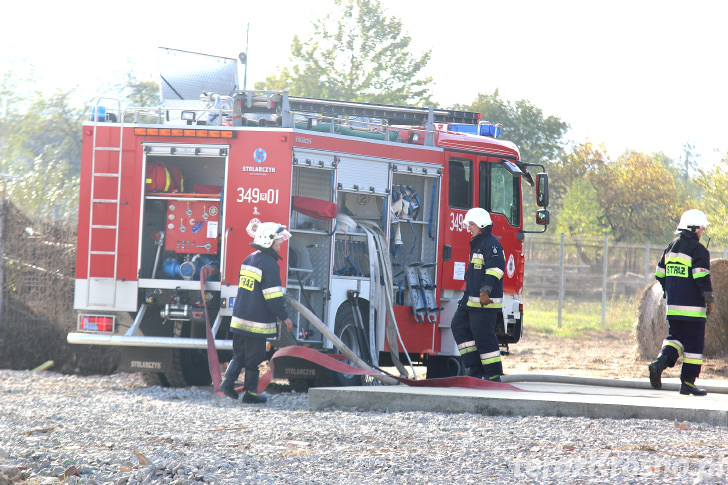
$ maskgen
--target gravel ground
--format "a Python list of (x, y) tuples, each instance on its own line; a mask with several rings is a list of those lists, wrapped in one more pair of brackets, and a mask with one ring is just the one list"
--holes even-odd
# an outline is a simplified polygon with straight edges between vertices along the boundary
[(102, 377), (65, 376), (56, 373), (0, 370), (0, 483), (105, 483), (120, 484), (147, 483), (349, 483), (615, 483), (725, 483), (728, 472), (728, 428), (688, 422), (536, 417), (490, 417), (477, 415), (412, 412), (309, 411), (306, 394), (285, 393), (271, 394), (266, 405), (246, 405), (215, 396), (210, 387), (174, 389), (145, 386), (138, 376), (126, 374)]

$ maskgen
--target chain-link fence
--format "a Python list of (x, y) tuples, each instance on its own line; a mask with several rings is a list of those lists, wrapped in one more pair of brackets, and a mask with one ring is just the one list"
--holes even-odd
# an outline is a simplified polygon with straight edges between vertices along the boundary
[[(0, 368), (32, 368), (48, 360), (56, 361), (55, 369), (63, 372), (102, 373), (113, 371), (118, 353), (107, 347), (72, 346), (66, 343), (65, 336), (77, 324), (73, 306), (76, 230), (75, 224), (31, 220), (9, 202), (4, 200), (0, 204), (0, 278), (3, 290), (0, 302)], [(529, 237), (524, 243), (525, 267), (524, 295), (553, 298), (601, 301), (604, 308), (607, 299), (636, 296), (645, 286), (654, 280), (654, 269), (666, 244), (644, 244), (614, 243), (607, 238), (567, 237), (557, 234), (546, 233)], [(713, 248), (713, 257), (726, 257), (727, 248)]]
[[(654, 281), (655, 267), (669, 241), (658, 243), (615, 243), (608, 238), (576, 237), (548, 233), (529, 237), (524, 244), (525, 265), (524, 288), (524, 295), (558, 298), (560, 303), (565, 299), (601, 301), (603, 309), (609, 299), (626, 297), (631, 298), (637, 296), (647, 285)], [(712, 258), (725, 257), (728, 252), (728, 248), (712, 248)]]
[(56, 371), (85, 373), (98, 372), (103, 373), (112, 370), (114, 357), (107, 358), (108, 351), (84, 348), (84, 353), (66, 343), (66, 333), (75, 326), (76, 317), (73, 307), (76, 231), (75, 225), (59, 222), (35, 221), (28, 218), (10, 202), (4, 199), (0, 203), (0, 280), (2, 284), (2, 298), (0, 302), (0, 368), (24, 369), (31, 368), (53, 359)]

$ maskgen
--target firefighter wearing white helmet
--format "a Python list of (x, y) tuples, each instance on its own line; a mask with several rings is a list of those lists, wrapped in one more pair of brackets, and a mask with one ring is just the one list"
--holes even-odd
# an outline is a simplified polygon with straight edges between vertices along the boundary
[(498, 315), (502, 310), (503, 284), (502, 279), (505, 267), (505, 260), (502, 245), (492, 234), (493, 222), (488, 212), (481, 208), (473, 208), (466, 213), (463, 222), (471, 236), (467, 268), (465, 276), (465, 291), (451, 322), (451, 331), (456, 342), (468, 375), (485, 380), (499, 381), (503, 372), (498, 339), (494, 332)]
[(695, 380), (699, 375), (702, 367), (706, 317), (712, 312), (713, 302), (712, 287), (710, 275), (710, 255), (708, 249), (700, 243), (700, 238), (709, 224), (708, 219), (702, 211), (695, 209), (684, 211), (676, 230), (677, 237), (667, 246), (656, 268), (656, 278), (662, 287), (667, 305), (667, 318), (669, 326), (669, 333), (656, 360), (648, 365), (650, 381), (653, 388), (661, 389), (661, 374), (665, 368), (674, 366), (681, 356), (682, 359), (680, 394), (702, 396), (707, 394), (706, 390), (695, 387)]
[(294, 326), (288, 317), (284, 302), (285, 290), (282, 286), (278, 263), (281, 244), (292, 236), (283, 225), (273, 222), (257, 223), (253, 242), (250, 245), (256, 250), (249, 255), (241, 265), (238, 292), (235, 300), (230, 327), (233, 338), (233, 357), (228, 366), (220, 389), (227, 396), (237, 400), (239, 396), (233, 384), (245, 367), (243, 403), (264, 403), (268, 399), (263, 395), (258, 393), (259, 365), (265, 358), (266, 338), (277, 335), (277, 320), (281, 320), (290, 332)]

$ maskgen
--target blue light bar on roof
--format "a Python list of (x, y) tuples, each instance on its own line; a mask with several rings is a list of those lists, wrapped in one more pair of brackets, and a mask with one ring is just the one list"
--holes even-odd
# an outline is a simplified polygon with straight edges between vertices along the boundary
[(486, 122), (482, 122), (477, 125), (473, 124), (448, 124), (448, 131), (457, 133), (468, 134), (497, 138), (501, 132), (501, 125), (494, 125)]
[(486, 136), (496, 138), (500, 136), (501, 130), (501, 125), (496, 125), (484, 123), (480, 123), (479, 126), (480, 136)]

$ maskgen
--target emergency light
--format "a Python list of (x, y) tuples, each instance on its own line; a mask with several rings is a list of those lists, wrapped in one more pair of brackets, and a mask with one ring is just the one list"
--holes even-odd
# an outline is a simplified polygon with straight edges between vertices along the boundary
[(92, 121), (96, 121), (103, 122), (107, 121), (107, 114), (105, 106), (100, 105), (92, 107), (90, 119)]
[(500, 134), (502, 125), (498, 124), (494, 125), (487, 122), (481, 122), (478, 124), (447, 124), (447, 130), (451, 132), (467, 134), (497, 138)]
[(231, 139), (236, 137), (234, 131), (224, 130), (198, 129), (168, 128), (153, 128), (134, 128), (134, 135), (139, 136), (156, 136), (179, 137), (217, 138), (224, 138)]

